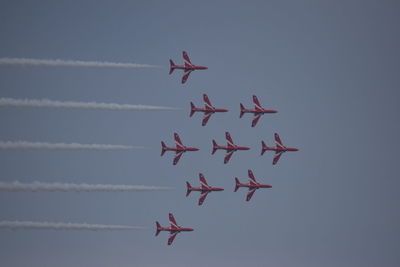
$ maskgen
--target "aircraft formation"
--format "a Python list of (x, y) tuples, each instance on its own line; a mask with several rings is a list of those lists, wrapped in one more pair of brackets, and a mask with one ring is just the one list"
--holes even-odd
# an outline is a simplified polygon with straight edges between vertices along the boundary
[[(44, 100), (38, 101), (16, 101), (12, 99), (2, 99), (9, 105), (51, 107), (61, 107), (93, 109), (94, 108), (99, 109), (158, 110), (171, 109), (166, 107), (161, 107), (137, 105), (125, 105), (98, 103), (65, 102)], [(139, 147), (104, 145), (70, 144), (58, 143), (54, 144), (48, 143), (16, 142), (3, 142), (3, 148), (26, 148), (35, 149), (39, 148), (56, 149), (117, 149), (138, 149)], [(24, 63), (36, 65), (39, 64), (65, 66), (96, 66), (151, 67), (151, 65), (112, 63), (69, 61), (33, 60), (21, 59), (19, 60), (11, 60), (10, 62)], [(175, 146), (168, 146), (161, 140), (161, 157), (168, 151), (174, 153), (172, 164), (177, 166), (184, 153), (199, 151), (199, 148), (185, 145), (176, 131), (173, 135)], [(239, 151), (252, 149), (246, 146), (237, 145), (233, 140), (230, 133), (227, 130), (225, 133), (226, 145), (219, 145), (214, 139), (210, 140), (211, 148), (210, 154), (213, 155), (219, 150), (225, 150), (224, 164), (228, 164), (235, 152)], [(224, 191), (224, 188), (211, 186), (207, 181), (203, 173), (198, 173), (200, 186), (192, 186), (187, 180), (186, 185), (186, 198), (193, 192), (199, 192), (200, 194), (197, 204), (202, 207), (209, 193)], [(196, 107), (194, 103), (190, 101), (190, 110), (189, 117), (193, 117), (194, 113), (203, 113), (202, 126), (206, 126), (212, 115), (216, 113), (227, 113), (229, 109), (214, 107), (207, 94), (203, 94), (204, 107)], [(235, 193), (242, 187), (248, 189), (245, 200), (250, 201), (257, 190), (264, 188), (272, 188), (272, 185), (260, 183), (256, 179), (252, 170), (248, 169), (248, 183), (242, 183), (236, 176), (232, 181)], [(247, 108), (240, 102), (239, 118), (241, 118), (247, 113), (253, 114), (253, 118), (251, 123), (251, 127), (255, 128), (263, 114), (273, 114), (279, 112), (272, 109), (264, 109), (256, 95), (252, 96), (254, 108)], [(275, 153), (272, 163), (272, 165), (276, 165), (284, 153), (298, 151), (296, 147), (288, 147), (283, 144), (279, 135), (274, 133), (275, 146), (268, 146), (264, 140), (261, 140), (261, 150), (260, 155), (263, 156), (267, 151), (271, 151)], [(178, 225), (172, 213), (169, 213), (169, 227), (164, 227), (156, 220), (156, 237), (163, 231), (170, 232), (167, 244), (171, 245), (179, 232), (190, 232), (195, 229), (184, 227)], [(173, 73), (175, 69), (183, 70), (182, 84), (186, 83), (191, 73), (196, 70), (205, 70), (209, 67), (192, 64), (187, 52), (182, 51), (184, 65), (176, 65), (171, 59), (169, 74)], [(218, 114), (218, 116), (223, 116), (223, 114)], [(214, 193), (218, 195), (222, 193)]]
[[(199, 151), (200, 149), (195, 147), (185, 146), (181, 140), (180, 136), (175, 131), (174, 136), (175, 146), (169, 147), (161, 140), (161, 157), (167, 151), (171, 151), (175, 153), (173, 160), (173, 165), (177, 165), (182, 156), (186, 152), (190, 152)], [(250, 147), (242, 146), (235, 144), (229, 132), (225, 132), (226, 146), (222, 145), (218, 145), (216, 141), (212, 139), (211, 155), (213, 155), (219, 150), (225, 150), (224, 165), (229, 162), (234, 152), (244, 150), (250, 150)], [(206, 126), (211, 116), (215, 113), (225, 113), (229, 110), (222, 108), (217, 108), (213, 106), (207, 94), (203, 94), (204, 108), (196, 107), (194, 103), (190, 101), (190, 110), (189, 117), (191, 117), (197, 112), (204, 113), (201, 125)], [(198, 200), (198, 205), (202, 206), (209, 193), (214, 192), (224, 191), (224, 188), (210, 186), (202, 173), (199, 173), (199, 177), (200, 187), (193, 187), (187, 180), (186, 185), (186, 197), (188, 197), (192, 191), (200, 192), (200, 196)], [(257, 190), (263, 188), (272, 188), (272, 185), (267, 184), (263, 184), (257, 181), (251, 169), (248, 169), (248, 183), (241, 183), (237, 177), (234, 178), (234, 192), (237, 192), (241, 186), (248, 189), (245, 201), (250, 201)], [(293, 147), (288, 147), (283, 144), (278, 133), (274, 133), (275, 146), (268, 146), (262, 139), (261, 144), (261, 149), (260, 156), (264, 155), (266, 151), (273, 151), (275, 154), (272, 163), (273, 165), (277, 164), (283, 153), (291, 151), (298, 151), (298, 149)], [(239, 118), (242, 118), (244, 114), (248, 113), (253, 114), (253, 119), (250, 127), (256, 127), (261, 116), (265, 114), (273, 114), (279, 112), (276, 110), (263, 108), (260, 103), (256, 95), (252, 96), (254, 105), (253, 109), (246, 109), (242, 103), (240, 103), (240, 109)], [(181, 82), (183, 85), (187, 81), (192, 71), (199, 70), (205, 70), (209, 67), (195, 65), (191, 63), (190, 58), (184, 50), (182, 53), (184, 65), (176, 65), (170, 59), (170, 69), (169, 74), (172, 74), (175, 69), (182, 69), (184, 72)], [(182, 227), (178, 225), (172, 213), (169, 213), (169, 219), (170, 227), (162, 227), (158, 221), (156, 221), (156, 231), (155, 235), (158, 236), (161, 231), (166, 231), (170, 233), (167, 244), (171, 245), (178, 233), (192, 231), (195, 229)]]

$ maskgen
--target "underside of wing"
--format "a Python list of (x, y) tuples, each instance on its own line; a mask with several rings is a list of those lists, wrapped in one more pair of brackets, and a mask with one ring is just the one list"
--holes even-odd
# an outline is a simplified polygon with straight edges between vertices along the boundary
[(181, 83), (184, 84), (187, 80), (188, 79), (190, 74), (193, 70), (186, 70), (183, 75)]
[(184, 152), (182, 151), (180, 151), (176, 153), (173, 161), (173, 165), (176, 165), (179, 161), (181, 157)]
[(179, 232), (174, 232), (172, 233), (171, 233), (168, 239), (168, 245), (171, 245), (173, 242), (175, 238), (178, 233)]
[(273, 161), (273, 165), (277, 164), (277, 162), (278, 162), (280, 158), (283, 153), (282, 151), (277, 151), (275, 154)]
[(256, 114), (254, 114), (254, 119), (253, 117), (252, 125), (250, 126), (255, 127), (262, 114), (260, 113)]
[(254, 194), (256, 190), (256, 188), (249, 188), (249, 189), (248, 193), (246, 197), (246, 201), (250, 201), (250, 200)]
[(201, 193), (198, 203), (198, 205), (202, 205), (207, 196), (209, 192), (207, 191), (205, 191)]
[(224, 159), (224, 164), (227, 164), (232, 156), (234, 152), (234, 150), (230, 150), (232, 151), (227, 151), (227, 152)]
[(205, 114), (204, 112), (204, 116), (202, 122), (202, 126), (205, 126), (210, 118), (212, 114), (211, 112), (206, 112)]

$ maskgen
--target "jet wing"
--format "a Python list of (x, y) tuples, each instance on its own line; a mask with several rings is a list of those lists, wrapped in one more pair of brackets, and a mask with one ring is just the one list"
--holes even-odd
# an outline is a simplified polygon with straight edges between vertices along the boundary
[(273, 161), (272, 165), (273, 163), (273, 165), (277, 164), (277, 163), (279, 160), (281, 156), (284, 152), (282, 151), (277, 151), (275, 154)]
[(199, 206), (202, 205), (207, 196), (209, 192), (210, 191), (205, 191), (201, 193), (198, 203)]
[(199, 174), (199, 178), (201, 185), (202, 189), (207, 189), (209, 186), (203, 174), (201, 173)]
[(184, 51), (182, 52), (184, 63), (184, 64), (189, 66), (193, 66), (193, 65), (190, 60), (190, 59), (186, 51)]
[(179, 228), (179, 226), (178, 226), (174, 217), (172, 213), (169, 213), (169, 221), (172, 229), (173, 228)]
[(186, 70), (183, 75), (181, 83), (184, 84), (187, 80), (190, 74), (193, 70)]
[(285, 147), (282, 142), (278, 134), (276, 133), (275, 132), (274, 136), (276, 144), (277, 147), (280, 148), (285, 148)]
[(211, 112), (205, 112), (204, 115), (202, 122), (202, 126), (205, 126), (210, 118), (212, 114)]
[(173, 165), (176, 165), (179, 161), (181, 157), (184, 152), (185, 151), (180, 151), (176, 153), (173, 161)]
[(255, 106), (255, 109), (259, 111), (262, 110), (264, 109), (262, 108), (260, 103), (257, 97), (258, 96), (253, 95), (253, 102)]
[(260, 113), (256, 114), (254, 114), (254, 119), (253, 117), (252, 125), (250, 126), (255, 127), (262, 114)]
[(214, 108), (211, 103), (207, 95), (208, 94), (203, 94), (203, 97), (205, 108), (212, 109)]
[(178, 134), (176, 133), (174, 133), (174, 137), (177, 149), (178, 148), (184, 148), (184, 146)]
[(232, 151), (227, 152), (225, 157), (224, 160), (224, 164), (227, 164), (229, 161), (231, 157), (234, 152), (234, 150), (230, 150)]
[(248, 170), (248, 176), (250, 184), (254, 185), (258, 184), (258, 183), (255, 178), (251, 170)]
[(168, 239), (168, 245), (171, 245), (173, 242), (175, 238), (178, 233), (179, 232), (174, 232), (172, 233), (171, 233)]
[(228, 146), (233, 147), (235, 146), (233, 141), (228, 131), (227, 133), (226, 131), (225, 136), (226, 134), (226, 139)]
[(246, 197), (246, 201), (250, 201), (250, 200), (257, 189), (255, 188), (249, 188), (249, 191)]

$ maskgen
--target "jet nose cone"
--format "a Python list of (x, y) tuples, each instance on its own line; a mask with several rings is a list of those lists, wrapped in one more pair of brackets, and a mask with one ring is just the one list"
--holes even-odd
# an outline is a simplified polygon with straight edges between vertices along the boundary
[(295, 148), (294, 151), (299, 151), (299, 149), (297, 148)]
[(272, 110), (272, 113), (278, 113), (278, 111), (276, 110)]
[(199, 148), (195, 148), (192, 150), (196, 151), (199, 151)]
[(245, 150), (250, 150), (250, 148), (248, 147), (244, 147)]
[(188, 231), (194, 231), (194, 229), (192, 228), (188, 228)]

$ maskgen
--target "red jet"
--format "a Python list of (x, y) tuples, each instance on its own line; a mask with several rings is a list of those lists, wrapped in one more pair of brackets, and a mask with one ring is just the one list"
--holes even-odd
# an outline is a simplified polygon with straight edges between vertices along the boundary
[(267, 150), (275, 151), (275, 155), (273, 161), (273, 165), (275, 165), (278, 161), (283, 153), (289, 151), (296, 151), (300, 150), (296, 148), (287, 147), (283, 145), (281, 140), (278, 134), (276, 132), (274, 135), (276, 146), (274, 147), (269, 147), (266, 145), (264, 141), (262, 141), (262, 148), (261, 155), (263, 155)]
[(182, 78), (182, 84), (184, 84), (187, 80), (191, 72), (195, 70), (204, 70), (209, 68), (205, 66), (200, 66), (192, 64), (187, 53), (184, 50), (183, 53), (184, 65), (175, 65), (173, 61), (170, 58), (170, 69), (169, 74), (172, 74), (175, 69), (182, 69), (184, 70), (184, 74)]
[(192, 231), (195, 229), (189, 228), (184, 228), (180, 226), (176, 223), (175, 219), (172, 213), (169, 213), (169, 215), (170, 227), (163, 227), (158, 223), (160, 222), (156, 221), (156, 232), (155, 236), (159, 236), (157, 235), (162, 231), (169, 231), (170, 233), (170, 235), (168, 239), (168, 245), (171, 245), (173, 242), (176, 236), (179, 232), (186, 231)]
[(273, 110), (268, 110), (261, 107), (260, 103), (257, 97), (258, 96), (253, 95), (253, 102), (255, 106), (255, 108), (253, 109), (246, 109), (240, 102), (240, 117), (241, 119), (245, 112), (246, 113), (253, 113), (254, 115), (254, 116), (251, 127), (255, 127), (259, 119), (263, 114), (268, 113), (276, 113), (279, 111)]
[(228, 131), (225, 134), (227, 142), (227, 146), (219, 146), (214, 139), (213, 141), (212, 139), (213, 147), (212, 154), (213, 154), (219, 149), (225, 150), (227, 151), (226, 155), (224, 159), (224, 164), (228, 163), (233, 153), (238, 150), (247, 150), (251, 149), (249, 147), (239, 146), (235, 145)]
[(204, 112), (204, 116), (202, 122), (202, 126), (205, 126), (207, 123), (212, 114), (216, 112), (225, 112), (229, 111), (226, 109), (216, 108), (214, 106), (213, 107), (207, 95), (205, 94), (203, 94), (204, 106), (205, 104), (204, 108), (196, 108), (192, 101), (191, 103), (190, 101), (191, 108), (190, 117), (192, 117), (195, 112)]
[(186, 198), (191, 192), (192, 191), (200, 191), (201, 193), (198, 203), (199, 206), (202, 205), (208, 194), (209, 193), (213, 191), (222, 191), (225, 189), (221, 188), (213, 187), (208, 185), (206, 180), (202, 173), (199, 173), (199, 178), (201, 185), (200, 187), (192, 187), (189, 182), (186, 182), (187, 188)]
[(263, 184), (258, 183), (255, 178), (251, 170), (248, 170), (248, 173), (249, 183), (245, 184), (240, 183), (239, 179), (235, 177), (235, 181), (236, 183), (234, 191), (235, 192), (241, 187), (247, 187), (249, 190), (246, 199), (246, 201), (249, 201), (252, 197), (256, 190), (260, 188), (272, 188), (272, 186), (271, 185)]
[(176, 145), (176, 147), (167, 147), (163, 141), (161, 141), (162, 148), (161, 155), (162, 157), (166, 151), (175, 151), (175, 153), (176, 153), (173, 161), (173, 165), (176, 165), (184, 152), (189, 151), (197, 151), (200, 149), (193, 147), (188, 147), (184, 146), (178, 134), (176, 133), (174, 133), (174, 137)]

